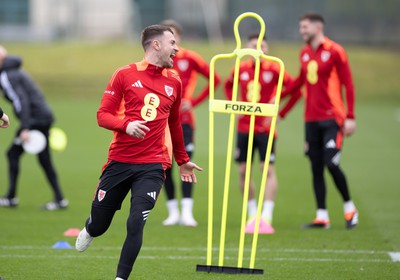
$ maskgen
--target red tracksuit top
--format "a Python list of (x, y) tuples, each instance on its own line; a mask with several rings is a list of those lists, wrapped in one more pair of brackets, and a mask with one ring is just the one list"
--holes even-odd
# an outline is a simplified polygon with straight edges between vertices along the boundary
[[(181, 82), (178, 76), (167, 69), (150, 64), (146, 60), (122, 67), (115, 71), (103, 95), (97, 114), (98, 125), (113, 131), (114, 135), (109, 148), (108, 162), (112, 160), (120, 162), (134, 164), (161, 163), (165, 169), (171, 166), (171, 160), (165, 142), (165, 130), (168, 123), (172, 139), (175, 161), (180, 165), (188, 162), (189, 158), (185, 150), (179, 112), (181, 100)], [(150, 130), (142, 140), (126, 134), (126, 128), (128, 123), (136, 120), (143, 120), (147, 121), (146, 125)]]
[[(258, 95), (256, 99), (256, 103), (270, 103), (275, 96), (279, 77), (279, 71), (280, 69), (279, 64), (266, 60), (262, 60), (260, 66), (259, 87)], [(252, 94), (254, 85), (253, 80), (254, 80), (255, 64), (253, 59), (249, 59), (241, 62), (239, 70), (239, 83), (240, 95), (238, 95), (238, 101), (252, 102)], [(270, 125), (267, 120), (269, 117), (256, 116), (254, 131), (256, 133), (269, 133)], [(249, 133), (250, 119), (250, 115), (240, 115), (238, 123), (238, 132), (243, 133)], [(234, 68), (225, 83), (225, 93), (228, 99), (232, 101), (233, 76)], [(285, 70), (283, 81), (283, 86), (290, 84), (293, 80)]]
[[(343, 124), (345, 118), (354, 118), (354, 108), (355, 96), (353, 82), (350, 68), (347, 56), (343, 47), (329, 39), (325, 37), (323, 43), (314, 51), (308, 43), (301, 51), (300, 56), (301, 69), (299, 75), (293, 83), (283, 92), (283, 96), (291, 93), (305, 84), (306, 88), (305, 120), (308, 122), (335, 119), (339, 125)], [(343, 102), (342, 89), (342, 84), (346, 90), (346, 95), (347, 113)]]

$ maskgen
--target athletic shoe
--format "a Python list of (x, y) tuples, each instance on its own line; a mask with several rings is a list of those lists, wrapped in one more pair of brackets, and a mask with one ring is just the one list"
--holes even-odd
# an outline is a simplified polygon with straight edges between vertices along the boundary
[(179, 213), (175, 215), (170, 215), (161, 223), (165, 226), (171, 226), (176, 225), (180, 223), (180, 220)]
[(351, 229), (355, 227), (358, 223), (358, 211), (355, 209), (354, 211), (345, 213), (346, 227), (347, 229)]
[(198, 225), (197, 221), (196, 221), (191, 213), (182, 213), (181, 219), (180, 222), (181, 225), (189, 227), (196, 227)]
[(330, 220), (326, 221), (315, 219), (312, 223), (306, 224), (304, 224), (302, 228), (305, 229), (329, 229), (330, 227)]
[(80, 232), (76, 240), (75, 247), (77, 251), (82, 252), (86, 250), (89, 247), (93, 240), (93, 237), (89, 235), (89, 234), (86, 229), (86, 227), (84, 227)]
[[(262, 218), (260, 219), (259, 230), (258, 234), (273, 234), (275, 233), (275, 229), (271, 226), (271, 224), (266, 221), (266, 220)], [(255, 228), (256, 219), (254, 218), (247, 223), (245, 230), (245, 233), (250, 234), (254, 234)]]
[(45, 204), (42, 208), (44, 210), (49, 211), (53, 211), (61, 209), (66, 209), (68, 207), (69, 203), (70, 202), (66, 199), (63, 199), (63, 200), (55, 202), (49, 202)]
[(4, 197), (0, 197), (0, 207), (8, 207), (10, 208), (17, 207), (19, 202), (18, 198), (15, 197), (10, 199), (11, 198)]

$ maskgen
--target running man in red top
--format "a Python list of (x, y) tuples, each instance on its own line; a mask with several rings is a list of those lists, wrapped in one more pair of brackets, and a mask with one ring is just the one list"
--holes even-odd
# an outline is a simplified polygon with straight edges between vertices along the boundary
[(153, 25), (144, 29), (142, 33), (142, 44), (145, 54), (144, 59), (140, 62), (119, 68), (112, 77), (103, 95), (97, 114), (98, 125), (114, 132), (114, 136), (109, 149), (108, 160), (104, 166), (94, 197), (90, 215), (76, 241), (76, 249), (81, 252), (87, 249), (94, 238), (103, 234), (108, 228), (116, 211), (120, 209), (123, 201), (127, 194), (131, 190), (131, 205), (130, 212), (127, 222), (127, 235), (120, 256), (117, 272), (116, 279), (128, 279), (142, 244), (142, 238), (145, 222), (154, 206), (164, 182), (164, 169), (171, 167), (171, 160), (165, 145), (165, 131), (167, 123), (171, 131), (174, 157), (179, 166), (182, 181), (196, 183), (194, 169), (201, 170), (197, 165), (191, 162), (185, 150), (181, 125), (179, 117), (179, 111), (181, 100), (181, 82), (178, 76), (169, 70), (173, 64), (173, 58), (179, 49), (171, 29), (165, 26)]
[[(241, 62), (239, 70), (239, 82), (240, 96), (237, 97), (239, 101), (251, 102), (254, 87), (257, 87), (258, 91), (256, 99), (256, 103), (273, 103), (276, 93), (280, 69), (279, 64), (266, 60), (261, 60), (259, 82), (254, 85), (255, 60), (252, 58)], [(264, 234), (273, 234), (275, 231), (271, 225), (273, 216), (274, 203), (278, 184), (274, 166), (275, 158), (275, 150), (276, 134), (272, 147), (265, 191), (265, 198), (261, 215), (259, 233)], [(250, 115), (240, 115), (238, 120), (236, 160), (239, 165), (239, 180), (241, 191), (244, 191), (245, 176), (249, 135), (250, 119)], [(253, 150), (258, 149), (260, 158), (260, 164), (261, 172), (264, 168), (264, 162), (268, 140), (271, 118), (258, 116), (255, 119)], [(252, 180), (250, 184), (248, 200), (248, 213), (249, 219), (245, 231), (247, 233), (254, 233), (255, 219), (257, 212), (257, 204), (255, 196), (255, 188)], [(225, 83), (225, 92), (229, 100), (232, 100), (232, 93), (234, 74), (234, 68)], [(259, 33), (249, 35), (247, 46), (248, 48), (257, 49), (257, 44)], [(285, 71), (283, 83), (284, 86), (292, 82), (292, 77)], [(266, 54), (268, 51), (268, 44), (264, 38), (261, 45), (262, 52)]]
[[(317, 210), (316, 217), (312, 223), (304, 225), (304, 228), (330, 228), (330, 222), (326, 202), (326, 188), (324, 176), (324, 168), (327, 167), (344, 202), (344, 214), (347, 228), (350, 229), (356, 226), (358, 222), (358, 212), (350, 196), (349, 190), (345, 175), (339, 165), (343, 140), (343, 136), (351, 136), (355, 131), (356, 127), (354, 111), (355, 95), (351, 72), (347, 56), (343, 47), (323, 35), (324, 19), (320, 14), (310, 13), (300, 17), (299, 30), (300, 34), (306, 43), (300, 54), (301, 67), (299, 77), (281, 94), (284, 96), (305, 85), (306, 89), (305, 102), (306, 142), (305, 150), (310, 160), (313, 179), (313, 186), (317, 204)], [(342, 94), (342, 85), (345, 89), (347, 112), (344, 105)]]
[[(207, 99), (209, 92), (209, 87), (208, 83), (195, 97), (194, 94), (199, 74), (208, 79), (210, 71), (209, 66), (200, 55), (193, 51), (179, 47), (181, 49), (174, 58), (173, 70), (178, 74), (182, 82), (182, 102), (180, 110), (182, 127), (184, 136), (185, 148), (188, 155), (192, 157), (195, 148), (194, 141), (195, 117), (193, 109)], [(197, 222), (193, 216), (193, 185), (189, 182), (182, 182), (181, 189), (182, 189), (181, 214), (179, 211), (178, 201), (175, 194), (175, 185), (172, 174), (172, 168), (166, 170), (166, 178), (164, 187), (167, 195), (167, 201), (168, 217), (163, 221), (163, 225), (168, 226), (179, 224), (192, 227), (197, 226)], [(182, 32), (183, 30), (180, 24), (173, 20), (164, 20), (161, 24), (170, 27), (174, 33), (178, 45), (180, 45)], [(215, 87), (219, 84), (219, 78), (217, 74), (215, 76)]]

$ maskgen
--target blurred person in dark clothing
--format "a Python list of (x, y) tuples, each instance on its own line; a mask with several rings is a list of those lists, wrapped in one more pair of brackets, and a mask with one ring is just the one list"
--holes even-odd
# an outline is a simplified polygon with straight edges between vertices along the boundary
[(43, 133), (46, 139), (46, 145), (43, 151), (38, 154), (39, 163), (43, 169), (54, 194), (54, 201), (48, 202), (42, 208), (49, 211), (67, 208), (68, 202), (63, 195), (58, 180), (56, 171), (51, 160), (49, 145), (49, 131), (54, 120), (53, 114), (42, 93), (27, 73), (21, 69), (22, 60), (19, 57), (7, 55), (7, 51), (4, 47), (0, 46), (0, 88), (3, 92), (6, 99), (11, 102), (16, 116), (20, 121), (20, 126), (17, 130), (15, 139), (8, 150), (7, 155), (9, 166), (9, 186), (7, 194), (3, 197), (0, 197), (0, 207), (15, 207), (18, 205), (17, 190), (17, 181), (20, 169), (20, 158), (24, 151), (22, 144), (30, 139), (30, 130), (37, 130)]

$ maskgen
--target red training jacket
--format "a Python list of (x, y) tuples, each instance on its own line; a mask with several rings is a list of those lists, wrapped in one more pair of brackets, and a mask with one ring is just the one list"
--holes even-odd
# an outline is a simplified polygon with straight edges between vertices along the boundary
[[(119, 68), (113, 75), (103, 95), (97, 114), (98, 125), (113, 131), (114, 135), (109, 148), (108, 161), (115, 161), (134, 164), (161, 163), (165, 169), (171, 166), (171, 160), (165, 142), (165, 130), (168, 123), (171, 134), (173, 146), (173, 152), (176, 162), (180, 165), (190, 161), (184, 146), (182, 129), (179, 114), (179, 109), (181, 101), (181, 82), (178, 76), (171, 71), (151, 64), (144, 60), (138, 63), (132, 64)], [(136, 120), (145, 120), (150, 130), (142, 140), (126, 134), (126, 128), (128, 123)]]
[[(260, 103), (272, 103), (272, 101), (275, 97), (279, 76), (280, 69), (279, 64), (266, 60), (262, 60), (260, 66), (260, 72), (257, 96), (255, 102)], [(254, 81), (255, 63), (253, 59), (249, 59), (241, 62), (239, 70), (239, 83), (240, 95), (237, 96), (238, 101), (251, 102), (254, 85)], [(255, 122), (254, 133), (268, 133), (270, 128), (270, 117), (255, 116)], [(243, 133), (249, 133), (250, 119), (250, 115), (239, 115), (238, 128), (238, 132)], [(225, 83), (225, 93), (228, 99), (232, 101), (232, 95), (234, 68)], [(293, 80), (289, 74), (285, 71), (283, 81), (283, 86), (290, 84)]]
[[(323, 43), (314, 51), (308, 43), (301, 51), (300, 56), (301, 67), (299, 75), (293, 83), (283, 92), (283, 96), (291, 93), (305, 84), (306, 88), (305, 120), (308, 122), (335, 119), (340, 126), (346, 118), (355, 119), (354, 107), (355, 97), (353, 82), (350, 68), (347, 56), (343, 47), (331, 40), (325, 37)], [(346, 90), (346, 95), (347, 113), (343, 102), (342, 89), (342, 84)]]

